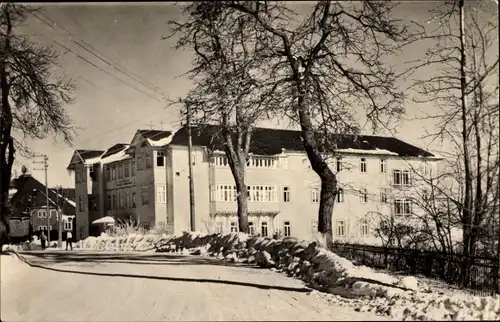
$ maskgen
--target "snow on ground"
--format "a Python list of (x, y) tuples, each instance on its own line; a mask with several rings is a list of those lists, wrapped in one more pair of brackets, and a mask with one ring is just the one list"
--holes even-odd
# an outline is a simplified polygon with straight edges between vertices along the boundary
[(270, 268), (304, 280), (312, 287), (321, 291), (320, 295), (328, 299), (351, 298), (347, 302), (357, 310), (374, 312), (399, 319), (412, 320), (429, 320), (500, 319), (500, 297), (485, 297), (471, 296), (465, 292), (455, 292), (455, 294), (443, 294), (429, 287), (424, 280), (413, 277), (398, 277), (363, 266), (356, 266), (348, 260), (317, 246), (313, 243), (286, 238), (280, 241), (261, 237), (250, 237), (241, 233), (210, 235), (204, 235), (197, 233), (186, 233), (181, 236), (153, 235), (130, 235), (126, 237), (112, 237), (104, 235), (99, 237), (91, 237), (79, 243), (78, 247), (86, 249), (114, 251), (177, 251), (199, 255), (207, 254), (234, 262), (256, 263), (261, 266)]
[[(222, 263), (215, 259), (192, 256), (179, 256), (175, 254), (106, 252), (45, 252), (21, 254), (26, 260), (46, 268), (30, 267), (24, 263), (26, 269), (22, 276), (18, 276), (6, 287), (2, 284), (1, 311), (2, 318), (7, 321), (239, 321), (383, 321), (391, 319), (376, 315), (370, 312), (355, 312), (352, 308), (332, 305), (327, 301), (312, 295), (302, 282), (267, 270)], [(29, 285), (29, 287), (20, 287), (15, 285)]]

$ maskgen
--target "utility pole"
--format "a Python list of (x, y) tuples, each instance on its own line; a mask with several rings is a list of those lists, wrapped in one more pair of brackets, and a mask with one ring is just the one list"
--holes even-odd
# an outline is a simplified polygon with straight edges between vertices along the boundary
[(44, 154), (45, 155), (37, 156), (35, 157), (43, 157), (43, 161), (33, 161), (33, 163), (36, 163), (43, 164), (43, 169), (33, 169), (36, 170), (43, 170), (45, 173), (45, 186), (46, 192), (45, 190), (46, 204), (46, 208), (47, 228), (47, 239), (49, 249), (50, 247), (50, 216), (49, 199), (49, 195), (48, 190), (49, 192), (48, 183), (48, 172), (47, 174), (48, 166), (48, 156)]
[(58, 230), (58, 248), (60, 249), (62, 246), (62, 233), (63, 225), (62, 214), (60, 204), (59, 196), (61, 195), (63, 202), (65, 201), (64, 194), (63, 196), (62, 186), (57, 186), (56, 189), (56, 200), (57, 210)]
[(192, 164), (192, 146), (191, 123), (191, 109), (189, 101), (186, 105), (187, 109), (187, 119), (188, 141), (188, 146), (189, 178), (189, 184), (190, 206), (190, 213), (191, 231), (195, 232), (195, 212), (194, 189), (194, 184)]

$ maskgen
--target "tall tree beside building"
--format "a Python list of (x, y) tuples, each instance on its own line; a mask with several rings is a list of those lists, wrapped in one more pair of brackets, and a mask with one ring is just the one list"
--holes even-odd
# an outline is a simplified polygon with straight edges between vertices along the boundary
[[(375, 127), (382, 124), (386, 126), (393, 117), (399, 117), (404, 111), (402, 104), (404, 96), (396, 85), (397, 75), (387, 63), (387, 57), (396, 52), (412, 38), (409, 28), (395, 18), (395, 4), (381, 1), (347, 2), (320, 1), (301, 6), (300, 12), (294, 12), (293, 5), (272, 1), (208, 1), (195, 3), (188, 7), (189, 19), (183, 23), (185, 39), (193, 40), (200, 35), (195, 32), (194, 26), (213, 26), (207, 44), (214, 47), (227, 48), (241, 39), (251, 45), (248, 60), (259, 73), (250, 77), (258, 80), (257, 93), (264, 89), (272, 89), (275, 114), (287, 117), (300, 126), (303, 145), (312, 168), (321, 180), (321, 189), (318, 219), (318, 229), (326, 238), (328, 244), (332, 239), (332, 216), (337, 187), (336, 173), (329, 167), (326, 152), (334, 153), (336, 143), (331, 139), (335, 133), (357, 133), (360, 125), (355, 121), (360, 111)], [(238, 70), (230, 80), (237, 85), (247, 67), (238, 56), (199, 57), (218, 77), (229, 68)], [(223, 103), (232, 102), (232, 93), (220, 91)], [(221, 66), (220, 60), (226, 64)]]
[(189, 20), (184, 23), (171, 22), (172, 35), (180, 35), (177, 45), (178, 49), (192, 49), (195, 53), (192, 70), (188, 73), (195, 86), (181, 100), (183, 113), (191, 113), (187, 116), (201, 131), (204, 124), (216, 124), (221, 126), (221, 133), (214, 133), (224, 144), (225, 154), (235, 182), (236, 191), (237, 213), (240, 231), (249, 233), (248, 221), (247, 188), (245, 177), (245, 171), (250, 155), (250, 146), (252, 138), (252, 129), (258, 121), (267, 118), (279, 105), (273, 92), (278, 88), (278, 82), (271, 81), (262, 69), (262, 50), (257, 42), (258, 38), (249, 18), (237, 14), (225, 13), (218, 9), (217, 5), (194, 3), (185, 7), (184, 11)]
[[(466, 255), (472, 256), (476, 254), (480, 245), (490, 245), (488, 251), (490, 255), (498, 241), (499, 217), (498, 191), (499, 161), (499, 106), (498, 93), (499, 89), (498, 76), (498, 19), (493, 2), (466, 2), (462, 0), (448, 1), (432, 13), (432, 18), (429, 22), (428, 38), (434, 43), (427, 51), (424, 59), (420, 60), (414, 68), (419, 69), (423, 67), (437, 71), (416, 80), (415, 88), (419, 98), (416, 102), (431, 103), (437, 107), (437, 113), (429, 113), (428, 117), (436, 121), (437, 131), (431, 135), (451, 146), (452, 150), (445, 155), (448, 162), (446, 170), (439, 174), (440, 184), (433, 187), (438, 198), (444, 198), (452, 209), (451, 225), (462, 229), (462, 252)], [(469, 281), (470, 263), (465, 262), (463, 272), (462, 281), (466, 286)], [(485, 236), (490, 236), (490, 240), (485, 240)]]
[(8, 233), (8, 211), (7, 207), (9, 184), (16, 151), (25, 148), (13, 135), (18, 135), (24, 138), (43, 139), (50, 134), (61, 135), (66, 142), (71, 142), (73, 133), (72, 121), (65, 109), (65, 105), (72, 102), (71, 94), (74, 88), (69, 80), (62, 78), (57, 78), (53, 72), (53, 68), (57, 63), (58, 55), (51, 47), (37, 44), (17, 32), (20, 25), (32, 15), (36, 15), (37, 11), (31, 7), (8, 2), (1, 4), (0, 13), (1, 38), (0, 43), (0, 82), (1, 86), (0, 145), (0, 230), (2, 242)]

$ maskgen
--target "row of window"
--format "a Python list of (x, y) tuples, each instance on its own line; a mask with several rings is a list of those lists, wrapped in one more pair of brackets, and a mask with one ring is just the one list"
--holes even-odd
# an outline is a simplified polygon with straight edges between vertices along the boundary
[[(249, 234), (252, 235), (259, 234), (264, 237), (269, 236), (269, 226), (267, 221), (261, 221), (260, 229), (256, 233), (256, 228), (253, 221), (248, 221), (249, 229)], [(283, 221), (283, 233), (285, 237), (291, 236), (291, 221)], [(239, 232), (239, 226), (237, 221), (231, 221), (230, 224), (230, 232)], [(219, 221), (220, 222), (216, 222), (215, 229), (215, 233), (223, 233), (223, 223)]]
[[(268, 228), (268, 221), (262, 221), (260, 228), (257, 233), (254, 223), (251, 221), (247, 224), (249, 224), (249, 232), (252, 236), (258, 233), (262, 236), (268, 236), (269, 233)], [(336, 220), (335, 225), (335, 235), (339, 237), (345, 237), (347, 234), (347, 224), (345, 220)], [(367, 220), (361, 220), (358, 226), (359, 228), (359, 232), (361, 236), (366, 236), (370, 234), (369, 224)], [(291, 221), (283, 221), (283, 235), (286, 237), (291, 236), (292, 230)], [(239, 230), (238, 222), (233, 220), (230, 224), (230, 232), (238, 232)], [(216, 222), (215, 231), (217, 233), (223, 233), (223, 222)], [(317, 221), (313, 221), (313, 231), (317, 233), (318, 226)]]
[[(279, 158), (275, 157), (261, 156), (251, 156), (247, 162), (247, 167), (252, 168), (279, 168)], [(226, 155), (222, 154), (218, 154), (213, 156), (212, 161), (211, 160), (212, 165), (224, 167), (229, 165), (228, 159)], [(283, 159), (282, 167), (286, 169), (288, 167), (286, 159)]]
[[(64, 221), (63, 224), (63, 230), (68, 231), (69, 229), (69, 231), (73, 230), (73, 223), (70, 221)], [(38, 231), (47, 231), (47, 226), (45, 225), (39, 225), (38, 227)], [(50, 231), (52, 230), (52, 226), (48, 226)]]
[[(247, 197), (249, 202), (278, 202), (278, 194), (276, 186), (258, 185), (248, 185), (247, 188)], [(219, 184), (212, 186), (211, 197), (211, 201), (226, 202), (231, 202), (236, 201), (237, 197), (237, 193), (236, 186), (230, 185)], [(289, 201), (289, 187), (285, 187), (288, 196), (287, 200)]]
[[(47, 214), (46, 210), (38, 210), (37, 213), (37, 217), (40, 218), (47, 218)], [(50, 210), (49, 214), (49, 218), (52, 218), (52, 216), (56, 217), (57, 215), (57, 211), (55, 210)]]
[[(118, 189), (112, 190), (108, 192), (107, 201), (107, 210), (114, 210), (128, 208), (136, 208), (136, 195), (135, 188), (125, 188), (123, 189)], [(156, 203), (166, 203), (166, 185), (156, 185)], [(141, 188), (141, 205), (147, 205), (150, 203), (149, 188), (151, 188), (147, 185), (143, 185)]]

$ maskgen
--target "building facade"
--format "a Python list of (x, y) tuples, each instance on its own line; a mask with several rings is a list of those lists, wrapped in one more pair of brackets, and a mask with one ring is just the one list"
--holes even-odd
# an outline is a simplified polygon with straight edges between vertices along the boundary
[[(77, 215), (87, 218), (77, 221), (83, 224), (77, 238), (85, 238), (91, 232), (89, 222), (106, 215), (137, 220), (146, 227), (161, 227), (172, 233), (190, 230), (188, 139), (186, 126), (175, 132), (138, 130), (130, 144), (115, 145), (97, 157), (82, 150), (76, 150), (68, 168), (75, 171), (75, 186), (77, 202)], [(428, 152), (394, 138), (374, 136), (343, 136), (338, 139), (336, 156), (327, 157), (331, 168), (337, 174), (338, 184), (341, 189), (336, 200), (333, 217), (334, 236), (338, 239), (353, 240), (368, 240), (373, 237), (373, 228), (388, 217), (407, 222), (418, 211), (412, 202), (412, 196), (425, 190), (420, 179), (437, 170), (439, 158)], [(255, 128), (245, 178), (248, 188), (249, 225), (252, 233), (271, 236), (278, 231), (281, 235), (309, 239), (317, 233), (317, 218), (320, 194), (320, 179), (311, 168), (302, 146), (299, 131)], [(195, 229), (204, 232), (225, 232), (238, 231), (236, 192), (233, 176), (229, 167), (217, 126), (207, 125), (192, 131), (192, 162), (195, 202)]]
[[(68, 231), (73, 231), (75, 214), (75, 202), (65, 196), (64, 191), (59, 192), (55, 189), (49, 189), (48, 192), (49, 209), (47, 211), (47, 204), (46, 187), (29, 173), (24, 173), (18, 177), (13, 179), (11, 184), (12, 190), (12, 195), (9, 201), (12, 208), (11, 218), (30, 218), (28, 223), (31, 227), (32, 234), (38, 235), (42, 231), (49, 232), (52, 240), (57, 239), (58, 233), (59, 220), (62, 220), (62, 225), (63, 239)], [(11, 230), (11, 235), (15, 236), (17, 233)], [(60, 219), (58, 215), (58, 210), (60, 213)]]

